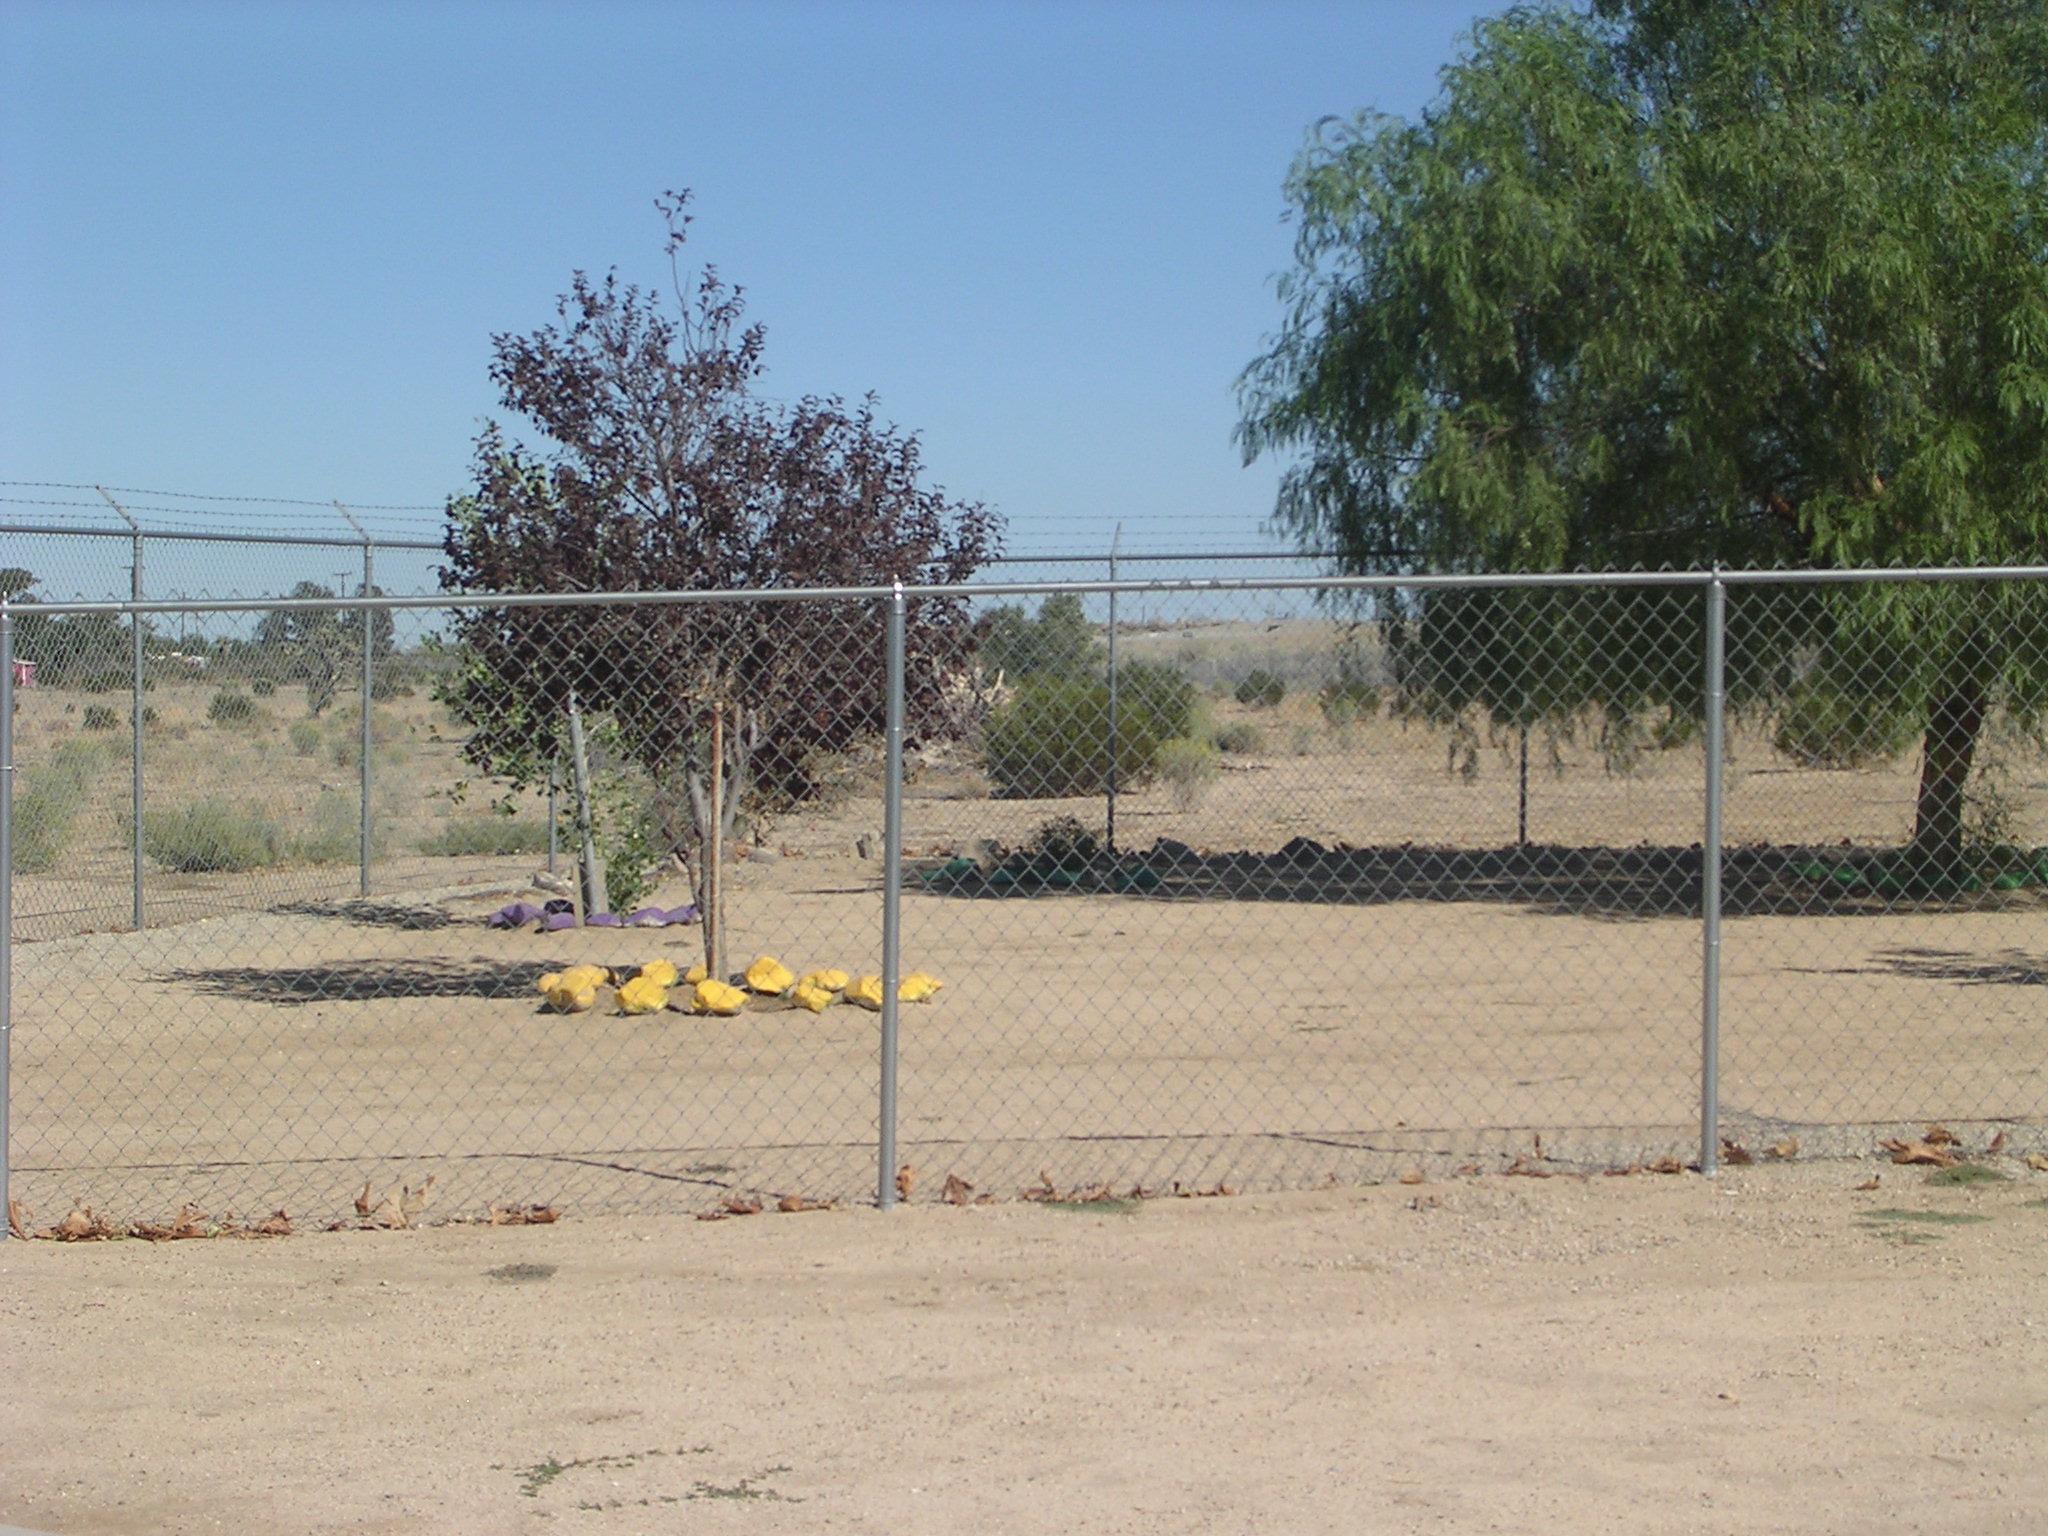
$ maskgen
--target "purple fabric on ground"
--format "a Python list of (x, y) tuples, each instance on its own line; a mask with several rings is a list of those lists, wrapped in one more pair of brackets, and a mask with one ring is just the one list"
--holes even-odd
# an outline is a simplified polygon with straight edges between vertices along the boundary
[(541, 930), (551, 932), (577, 927), (577, 920), (573, 911), (547, 914), (541, 921)]
[(585, 920), (585, 926), (594, 927), (625, 927), (624, 921), (615, 914), (607, 912), (590, 914)]
[(545, 915), (542, 907), (524, 901), (513, 903), (489, 915), (485, 920), (488, 927), (499, 929), (517, 928), (539, 920)]

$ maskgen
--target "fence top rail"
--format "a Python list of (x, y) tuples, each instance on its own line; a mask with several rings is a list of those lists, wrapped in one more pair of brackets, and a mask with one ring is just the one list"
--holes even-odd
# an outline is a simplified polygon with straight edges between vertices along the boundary
[(667, 606), (769, 602), (878, 602), (900, 592), (909, 599), (981, 598), (1065, 594), (1157, 595), (1289, 591), (1347, 592), (1501, 588), (1580, 588), (1888, 584), (1915, 582), (2048, 581), (2048, 566), (1835, 570), (1743, 570), (1517, 573), (1437, 575), (1297, 576), (1085, 580), (699, 590), (603, 591), (579, 593), (456, 593), (315, 598), (264, 597), (130, 600), (0, 601), (0, 612), (54, 617), (90, 614), (134, 615), (320, 611), (553, 608), (593, 606)]
[(143, 525), (132, 528), (20, 523), (8, 521), (0, 523), (0, 533), (11, 534), (116, 539), (129, 542), (139, 537), (147, 541), (178, 541), (232, 544), (251, 544), (356, 549), (367, 543), (375, 548), (444, 552), (442, 542), (370, 535), (350, 538), (334, 535), (288, 534), (253, 532), (211, 532), (153, 528)]

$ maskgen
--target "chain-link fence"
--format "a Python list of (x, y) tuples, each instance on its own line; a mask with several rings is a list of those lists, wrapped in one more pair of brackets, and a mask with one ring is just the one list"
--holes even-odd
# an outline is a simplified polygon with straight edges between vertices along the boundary
[(1180, 581), (518, 599), (376, 598), (8, 606), (1, 990), (11, 1074), (11, 1193), (42, 1223), (81, 1201), (126, 1222), (178, 1209), (390, 1219), (432, 1178), (431, 1215), (844, 1200), (1291, 1187), (1469, 1168), (1586, 1169), (1862, 1152), (1939, 1120), (1960, 1137), (2038, 1150), (2048, 1109), (2040, 1019), (2048, 761), (2038, 727), (2048, 663), (2044, 572), (1813, 578), (1744, 573), (1553, 579)]

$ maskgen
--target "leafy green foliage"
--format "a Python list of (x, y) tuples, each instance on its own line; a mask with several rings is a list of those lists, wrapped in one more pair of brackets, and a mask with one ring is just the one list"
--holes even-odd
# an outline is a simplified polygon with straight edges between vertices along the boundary
[(1163, 741), (1156, 750), (1154, 764), (1155, 773), (1171, 794), (1177, 807), (1186, 811), (1199, 804), (1218, 775), (1221, 745), (1180, 737)]
[(250, 696), (233, 690), (222, 690), (215, 693), (208, 706), (207, 719), (218, 725), (240, 725), (252, 723), (256, 717), (256, 706)]
[[(1055, 678), (1028, 681), (990, 716), (982, 740), (983, 757), (998, 794), (1014, 798), (1061, 798), (1104, 793), (1108, 785), (1111, 713), (1107, 682)], [(1176, 672), (1152, 664), (1134, 664), (1120, 669), (1116, 717), (1116, 774), (1119, 784), (1130, 785), (1151, 775), (1161, 742), (1189, 735), (1194, 713), (1194, 688)]]
[(146, 856), (165, 869), (181, 873), (246, 872), (284, 862), (286, 843), (284, 832), (274, 819), (228, 800), (214, 798), (179, 807), (145, 811), (143, 822), (143, 849)]
[[(1957, 10), (1922, 0), (1821, 0), (1809, 5), (1699, 7), (1684, 0), (1595, 0), (1589, 9), (1522, 7), (1480, 25), (1436, 102), (1413, 124), (1369, 114), (1323, 126), (1289, 181), (1299, 232), (1281, 333), (1243, 379), (1245, 451), (1296, 455), (1277, 506), (1279, 523), (1355, 572), (2041, 564), (2048, 551), (2048, 172), (2048, 12), (2013, 0)], [(1731, 615), (1730, 693), (1754, 703), (1810, 682), (1815, 653), (1851, 715), (1895, 691), (1923, 725), (1923, 773), (1914, 842), (1936, 860), (1954, 857), (1977, 738), (1996, 707), (2037, 708), (2048, 663), (2025, 597), (1981, 583), (1758, 592)], [(1440, 592), (1384, 603), (1407, 707), (1438, 716), (1476, 708), (1499, 720), (1603, 718), (1618, 745), (1650, 711), (1700, 709), (1698, 597), (1634, 587), (1596, 592)], [(1904, 686), (1877, 681), (1871, 655), (1897, 662)]]
[(976, 656), (984, 670), (1017, 683), (1029, 679), (1075, 680), (1102, 675), (1107, 652), (1077, 593), (1063, 593), (1045, 596), (1035, 616), (1017, 605), (1002, 605), (987, 612), (975, 625)]
[(1235, 688), (1234, 697), (1239, 704), (1254, 707), (1276, 707), (1284, 700), (1287, 690), (1286, 682), (1281, 676), (1269, 670), (1261, 668), (1252, 670)]

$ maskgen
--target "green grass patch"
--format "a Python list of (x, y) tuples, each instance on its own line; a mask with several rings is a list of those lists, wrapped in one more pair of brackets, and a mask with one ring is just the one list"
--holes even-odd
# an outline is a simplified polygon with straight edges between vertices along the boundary
[(507, 856), (545, 853), (548, 845), (548, 826), (544, 819), (513, 817), (487, 813), (452, 820), (419, 842), (418, 851), (423, 855), (441, 857)]
[(1935, 1169), (1925, 1181), (1932, 1186), (1970, 1186), (2010, 1182), (2011, 1175), (1984, 1163), (1963, 1162), (1951, 1167)]
[(1874, 1237), (1907, 1245), (1920, 1245), (1939, 1241), (1943, 1233), (1937, 1229), (1983, 1223), (1992, 1219), (1986, 1215), (1970, 1212), (1916, 1210), (1888, 1206), (1863, 1213), (1858, 1218), (1859, 1227)]
[(1143, 1203), (1140, 1199), (1129, 1197), (1113, 1197), (1100, 1199), (1080, 1200), (1046, 1200), (1034, 1202), (1046, 1209), (1084, 1214), (1109, 1215), (1130, 1215), (1140, 1211)]

